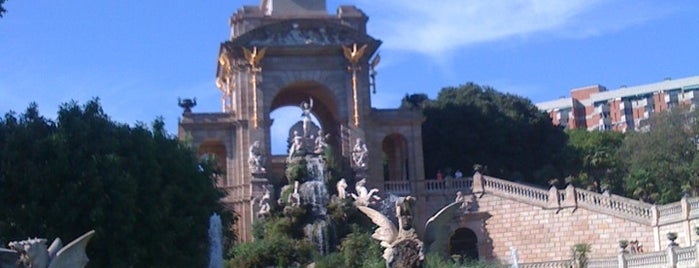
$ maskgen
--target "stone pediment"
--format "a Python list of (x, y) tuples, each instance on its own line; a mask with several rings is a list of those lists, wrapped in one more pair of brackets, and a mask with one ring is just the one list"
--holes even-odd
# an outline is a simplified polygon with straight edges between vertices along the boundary
[(329, 46), (333, 47), (346, 46), (356, 43), (361, 44), (368, 44), (368, 52), (372, 52), (376, 50), (381, 42), (366, 34), (362, 33), (354, 28), (340, 24), (330, 20), (308, 19), (297, 19), (293, 20), (286, 20), (281, 22), (265, 25), (250, 31), (224, 44), (230, 51), (234, 51), (241, 47), (253, 47), (251, 46), (274, 48), (293, 48), (312, 47), (316, 49), (320, 46)]

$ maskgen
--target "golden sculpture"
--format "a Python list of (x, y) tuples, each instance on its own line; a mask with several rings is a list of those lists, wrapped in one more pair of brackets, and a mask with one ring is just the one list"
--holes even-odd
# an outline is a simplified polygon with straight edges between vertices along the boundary
[(356, 65), (359, 61), (363, 55), (367, 46), (366, 44), (362, 46), (362, 47), (358, 49), (356, 43), (354, 43), (352, 49), (351, 49), (347, 47), (343, 46), (343, 49), (344, 55), (352, 65)]
[(366, 44), (357, 49), (357, 43), (354, 43), (352, 49), (347, 47), (343, 46), (343, 50), (345, 58), (350, 62), (350, 66), (348, 66), (348, 70), (352, 71), (352, 85), (353, 93), (354, 125), (359, 126), (358, 104), (357, 93), (357, 82), (356, 75), (357, 71), (361, 69), (358, 63), (362, 58), (364, 53), (367, 46)]
[(222, 94), (221, 100), (222, 104), (222, 110), (224, 113), (229, 112), (233, 112), (233, 106), (232, 108), (233, 98), (233, 89), (234, 91), (232, 80), (232, 70), (228, 53), (224, 51), (219, 57), (218, 61), (222, 71), (221, 75), (217, 77), (216, 82), (216, 86), (221, 90)]
[(250, 66), (253, 101), (253, 113), (252, 117), (254, 129), (258, 127), (257, 108), (257, 75), (262, 70), (260, 66), (261, 61), (264, 57), (267, 48), (262, 48), (259, 52), (256, 46), (252, 50), (252, 51), (242, 46), (243, 53), (245, 58)]
[(245, 59), (246, 59), (252, 68), (259, 68), (260, 63), (262, 59), (263, 59), (266, 52), (266, 48), (262, 48), (262, 49), (258, 51), (257, 47), (253, 47), (252, 51), (244, 47), (242, 47)]

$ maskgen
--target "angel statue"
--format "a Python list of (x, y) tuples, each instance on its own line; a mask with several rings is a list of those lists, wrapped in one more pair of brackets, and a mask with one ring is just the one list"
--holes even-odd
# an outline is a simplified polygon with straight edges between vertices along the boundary
[(382, 199), (375, 195), (379, 191), (376, 187), (368, 191), (365, 185), (367, 180), (364, 178), (355, 183), (355, 189), (358, 194), (350, 194), (355, 200), (355, 206), (367, 206), (374, 201), (378, 201)]
[(410, 196), (398, 198), (396, 202), (396, 216), (398, 219), (398, 229), (386, 216), (375, 210), (366, 206), (356, 206), (359, 210), (372, 220), (378, 227), (372, 235), (372, 238), (380, 241), (380, 245), (385, 248), (383, 257), (386, 261), (386, 267), (421, 267), (425, 254), (434, 251), (444, 258), (448, 258), (448, 247), (450, 232), (450, 224), (452, 220), (461, 206), (461, 202), (454, 202), (444, 207), (428, 220), (426, 224), (424, 237), (420, 240), (417, 235), (413, 226), (413, 217), (416, 198)]
[(0, 249), (0, 267), (22, 267), (45, 268), (80, 268), (85, 267), (89, 260), (85, 251), (86, 246), (94, 234), (95, 230), (91, 230), (70, 243), (64, 247), (60, 238), (56, 238), (48, 248), (46, 246), (47, 239), (30, 239), (22, 241), (9, 242), (9, 249)]

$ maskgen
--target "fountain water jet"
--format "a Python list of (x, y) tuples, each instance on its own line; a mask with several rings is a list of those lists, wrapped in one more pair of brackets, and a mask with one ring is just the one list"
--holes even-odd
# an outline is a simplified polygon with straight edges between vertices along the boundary
[(209, 252), (209, 263), (208, 268), (223, 268), (223, 264), (222, 233), (222, 226), (221, 219), (219, 215), (214, 212), (210, 218), (210, 224), (208, 232), (208, 236), (210, 245)]

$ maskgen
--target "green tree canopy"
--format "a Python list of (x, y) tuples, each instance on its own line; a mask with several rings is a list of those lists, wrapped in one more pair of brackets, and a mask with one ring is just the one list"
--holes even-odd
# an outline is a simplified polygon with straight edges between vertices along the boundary
[(622, 144), (624, 139), (624, 134), (616, 131), (587, 131), (582, 129), (568, 131), (569, 136), (569, 140), (568, 144), (576, 156), (571, 158), (574, 162), (572, 166), (580, 170), (574, 181), (575, 186), (587, 188), (596, 191), (600, 191), (604, 188), (616, 193), (623, 193), (623, 177), (624, 175), (623, 164), (619, 157), (618, 151)]
[(626, 193), (634, 197), (650, 202), (667, 203), (679, 200), (684, 193), (696, 195), (696, 190), (699, 185), (697, 178), (699, 171), (696, 137), (699, 132), (697, 132), (696, 113), (678, 108), (670, 111), (656, 114), (648, 120), (648, 131), (629, 133), (619, 151), (619, 157), (626, 166), (628, 174), (624, 177)]
[(4, 4), (6, 0), (0, 0), (0, 17), (3, 17), (4, 13), (6, 13), (6, 9), (4, 8)]
[(428, 179), (439, 170), (452, 169), (460, 169), (467, 172), (476, 164), (486, 166), (489, 173), (496, 176), (542, 184), (552, 178), (567, 174), (567, 164), (564, 149), (568, 138), (561, 128), (553, 125), (548, 115), (542, 112), (527, 99), (515, 95), (501, 93), (490, 87), (469, 83), (459, 87), (450, 87), (442, 89), (436, 100), (429, 100), (424, 105), (423, 113), (426, 118), (422, 128), (425, 169)]
[(222, 214), (225, 227), (232, 222), (232, 215), (223, 211), (219, 200), (223, 195), (214, 185), (214, 169), (211, 163), (200, 162), (190, 149), (165, 132), (162, 120), (156, 120), (151, 129), (142, 125), (134, 127), (113, 122), (102, 110), (96, 99), (80, 106), (73, 102), (61, 106), (55, 122), (39, 115), (36, 105), (32, 105), (21, 115), (10, 113), (0, 120), (0, 240), (6, 241), (38, 236), (50, 239), (59, 237), (68, 242), (91, 229), (97, 232), (88, 247), (89, 267), (204, 267), (208, 257), (207, 229), (210, 215), (214, 212)]

